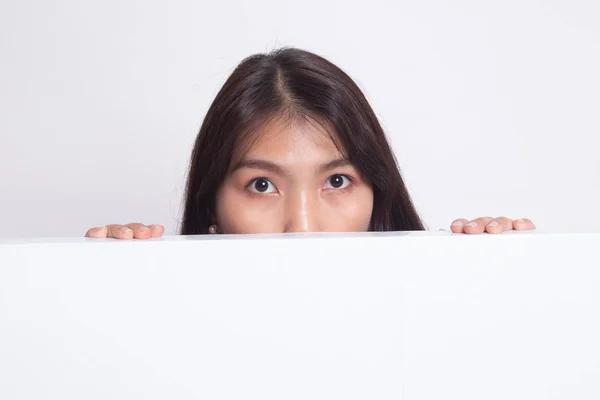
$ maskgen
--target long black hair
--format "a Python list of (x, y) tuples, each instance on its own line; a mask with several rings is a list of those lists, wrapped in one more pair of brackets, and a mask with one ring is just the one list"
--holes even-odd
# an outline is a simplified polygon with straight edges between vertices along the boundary
[(183, 235), (208, 233), (208, 227), (215, 222), (215, 208), (216, 194), (226, 177), (235, 148), (245, 138), (265, 123), (268, 119), (285, 112), (323, 122), (334, 130), (336, 144), (344, 151), (345, 155), (372, 186), (374, 197), (372, 214), (369, 231), (384, 231), (425, 230), (412, 202), (385, 134), (366, 98), (354, 81), (342, 70), (322, 57), (300, 49), (284, 48), (265, 54), (254, 55), (242, 61), (227, 80), (210, 107), (197, 136), (191, 158), (186, 190), (184, 211), (181, 231)]

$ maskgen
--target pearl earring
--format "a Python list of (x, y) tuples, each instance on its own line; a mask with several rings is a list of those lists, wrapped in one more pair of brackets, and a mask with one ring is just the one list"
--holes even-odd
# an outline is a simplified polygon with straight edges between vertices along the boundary
[(210, 225), (208, 229), (209, 234), (216, 234), (217, 232), (217, 226), (213, 224), (214, 225)]

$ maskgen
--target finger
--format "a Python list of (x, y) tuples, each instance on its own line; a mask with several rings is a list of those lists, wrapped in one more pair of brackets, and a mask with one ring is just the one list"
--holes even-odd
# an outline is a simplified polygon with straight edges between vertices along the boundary
[(455, 233), (463, 233), (464, 227), (464, 226), (470, 222), (466, 219), (463, 218), (453, 221), (450, 227), (452, 232)]
[(133, 239), (134, 233), (132, 229), (123, 225), (113, 224), (107, 226), (108, 230), (108, 233), (107, 237), (111, 238), (122, 239), (126, 240), (129, 239)]
[(108, 227), (95, 227), (90, 229), (86, 232), (85, 237), (92, 238), (107, 238), (108, 231)]
[(159, 237), (163, 235), (164, 233), (164, 228), (162, 225), (158, 224), (154, 224), (148, 226), (151, 230), (152, 234), (150, 235), (153, 237)]
[(144, 224), (138, 223), (130, 223), (125, 225), (126, 227), (131, 229), (133, 232), (133, 237), (136, 239), (147, 239), (152, 237), (152, 232), (150, 228)]
[(479, 234), (484, 232), (486, 227), (493, 219), (492, 217), (480, 217), (470, 222), (464, 226), (464, 233), (471, 234)]
[(534, 224), (531, 220), (527, 219), (518, 219), (513, 222), (513, 228), (516, 230), (521, 230), (519, 231), (526, 230), (535, 230), (536, 228)]
[(496, 234), (501, 233), (505, 231), (509, 231), (513, 229), (513, 220), (505, 217), (498, 217), (491, 221), (486, 227), (486, 232), (492, 234)]

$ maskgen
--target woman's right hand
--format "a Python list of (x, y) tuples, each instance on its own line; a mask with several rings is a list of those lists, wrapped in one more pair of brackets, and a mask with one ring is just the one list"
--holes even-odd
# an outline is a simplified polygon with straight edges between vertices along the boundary
[(103, 227), (98, 227), (89, 229), (84, 237), (93, 238), (103, 238), (128, 239), (146, 239), (163, 236), (164, 228), (162, 225), (146, 225), (138, 223), (129, 223), (131, 224), (122, 225), (114, 224)]

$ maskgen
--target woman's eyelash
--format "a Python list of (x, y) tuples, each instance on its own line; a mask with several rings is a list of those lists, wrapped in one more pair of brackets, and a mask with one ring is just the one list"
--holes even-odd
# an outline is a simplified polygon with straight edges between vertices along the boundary
[(260, 177), (256, 177), (249, 180), (245, 185), (247, 187), (260, 180), (266, 181), (271, 183), (273, 182), (269, 179), (262, 176), (258, 176)]
[(245, 185), (245, 190), (246, 190), (255, 194), (268, 194), (277, 193), (277, 188), (274, 183), (270, 180), (266, 178), (262, 177), (253, 178), (249, 183)]
[(352, 183), (356, 182), (355, 181), (355, 180), (352, 176), (344, 174), (337, 174), (345, 177)]
[(353, 178), (345, 174), (331, 174), (327, 179), (325, 183), (325, 189), (330, 190), (344, 190), (351, 186), (354, 182)]
[[(256, 177), (247, 182), (244, 186), (245, 189), (257, 193), (269, 193), (277, 190), (276, 186), (270, 179), (263, 177)], [(336, 173), (328, 176), (325, 182), (325, 185), (333, 184), (331, 189), (338, 189), (342, 190), (350, 185), (355, 183), (355, 178), (347, 174), (340, 173)], [(338, 188), (330, 181), (335, 177), (340, 177), (347, 180), (347, 183), (345, 187), (340, 187), (344, 185), (343, 181)]]

